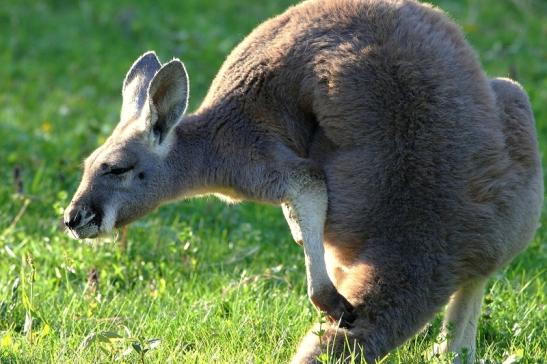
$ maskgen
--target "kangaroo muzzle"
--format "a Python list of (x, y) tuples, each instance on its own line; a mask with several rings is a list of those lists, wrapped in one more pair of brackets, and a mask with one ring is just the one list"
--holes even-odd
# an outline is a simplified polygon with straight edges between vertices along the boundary
[(98, 209), (83, 205), (71, 203), (65, 210), (64, 215), (64, 223), (73, 237), (79, 239), (95, 237), (99, 234), (101, 225), (102, 215)]

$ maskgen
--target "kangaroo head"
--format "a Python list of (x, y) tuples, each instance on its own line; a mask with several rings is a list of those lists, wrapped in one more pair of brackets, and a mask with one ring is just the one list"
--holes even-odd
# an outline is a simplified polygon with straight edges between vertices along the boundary
[(152, 210), (168, 197), (170, 188), (169, 179), (162, 172), (167, 161), (166, 156), (173, 141), (172, 129), (179, 123), (187, 107), (188, 93), (188, 78), (183, 64), (177, 58), (162, 66), (154, 52), (147, 52), (135, 61), (125, 77), (122, 90), (123, 102), (120, 121), (109, 138), (85, 160), (82, 180), (70, 204), (64, 212), (64, 221), (71, 235), (77, 238), (91, 238), (110, 231), (114, 228), (125, 225)]

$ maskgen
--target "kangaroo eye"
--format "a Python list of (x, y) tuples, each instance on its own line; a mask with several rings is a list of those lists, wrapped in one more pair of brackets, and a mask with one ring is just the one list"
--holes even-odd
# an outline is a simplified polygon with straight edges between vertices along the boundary
[(133, 166), (129, 167), (123, 167), (113, 168), (108, 171), (107, 174), (120, 175), (121, 175), (128, 172), (134, 168)]

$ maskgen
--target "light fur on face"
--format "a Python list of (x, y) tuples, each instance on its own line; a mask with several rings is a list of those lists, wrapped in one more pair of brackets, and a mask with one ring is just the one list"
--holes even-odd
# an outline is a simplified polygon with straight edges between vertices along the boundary
[(112, 204), (108, 204), (103, 207), (104, 211), (104, 213), (100, 228), (100, 232), (104, 234), (107, 234), (113, 231), (114, 227), (115, 227), (117, 211), (116, 207)]

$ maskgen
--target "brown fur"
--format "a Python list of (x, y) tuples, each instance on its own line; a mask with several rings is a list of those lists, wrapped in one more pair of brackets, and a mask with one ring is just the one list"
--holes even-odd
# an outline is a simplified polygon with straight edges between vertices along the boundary
[[(154, 188), (154, 198), (115, 223), (119, 227), (168, 199), (214, 192), (236, 200), (245, 199), (278, 204), (288, 201), (288, 188), (307, 176), (327, 182), (328, 206), (324, 230), (327, 267), (336, 289), (354, 306), (355, 321), (347, 330), (330, 325), (321, 344), (311, 332), (298, 352), (294, 362), (310, 362), (329, 345), (342, 358), (344, 341), (361, 346), (368, 361), (381, 357), (413, 335), (467, 282), (485, 279), (527, 246), (536, 228), (543, 196), (543, 183), (532, 113), (526, 94), (516, 82), (504, 79), (488, 80), (458, 27), (437, 9), (408, 0), (390, 1), (307, 1), (260, 25), (232, 52), (220, 70), (200, 108), (177, 124), (172, 133), (174, 141), (165, 157), (154, 161), (159, 167), (146, 188)], [(84, 193), (99, 183), (90, 161), (73, 206), (82, 206), (82, 200), (104, 200), (110, 198)], [(113, 138), (143, 149), (143, 138), (150, 129)], [(74, 217), (74, 208), (67, 210), (67, 221)], [(100, 194), (111, 194), (107, 187)]]

